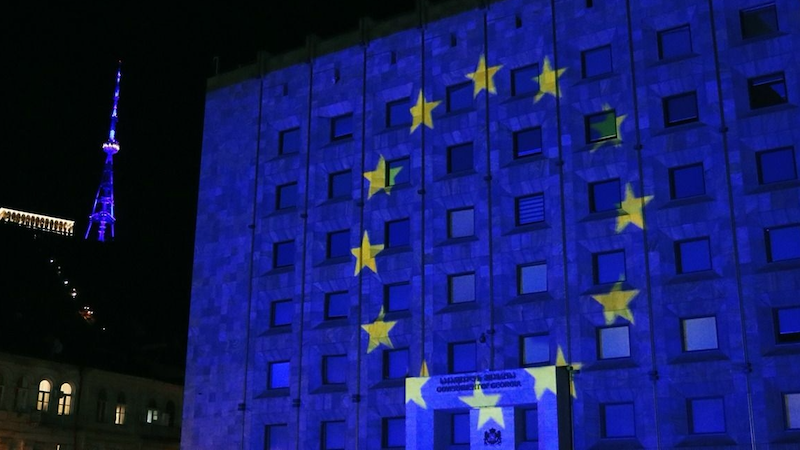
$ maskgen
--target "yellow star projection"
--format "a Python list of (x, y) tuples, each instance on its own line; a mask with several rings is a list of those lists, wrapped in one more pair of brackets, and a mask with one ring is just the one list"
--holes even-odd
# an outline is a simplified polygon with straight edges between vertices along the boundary
[[(545, 392), (549, 391), (555, 395), (557, 394), (556, 367), (564, 367), (572, 365), (573, 369), (578, 370), (582, 367), (582, 363), (576, 363), (568, 364), (565, 358), (561, 346), (558, 346), (556, 360), (556, 364), (547, 366), (540, 367), (526, 368), (526, 371), (535, 381), (534, 389), (537, 400), (541, 399)], [(573, 397), (577, 398), (577, 393), (574, 384), (574, 380), (570, 378), (570, 389)]]
[(351, 252), (356, 258), (356, 263), (354, 272), (354, 276), (359, 274), (364, 267), (371, 269), (374, 273), (378, 273), (375, 258), (384, 248), (383, 244), (372, 245), (369, 240), (368, 232), (365, 229), (362, 239), (361, 247), (352, 248)]
[(423, 409), (427, 409), (427, 405), (422, 395), (421, 390), (424, 385), (430, 380), (426, 377), (424, 378), (406, 378), (405, 403), (413, 402)]
[(429, 373), (428, 366), (425, 360), (423, 359), (420, 370), (420, 372), (419, 376), (422, 377), (430, 377)]
[(566, 68), (554, 70), (550, 65), (549, 59), (545, 56), (541, 73), (538, 79), (539, 87), (539, 91), (534, 98), (534, 103), (538, 102), (544, 95), (549, 94), (555, 97), (560, 97), (560, 92), (558, 89), (558, 80), (566, 69)]
[(625, 197), (621, 204), (622, 212), (617, 216), (616, 225), (616, 232), (618, 233), (624, 230), (629, 223), (639, 227), (640, 229), (644, 229), (644, 221), (643, 210), (644, 206), (652, 200), (653, 196), (636, 197), (633, 191), (631, 184), (626, 183)]
[(384, 309), (381, 307), (379, 314), (375, 321), (368, 324), (362, 324), (361, 327), (369, 334), (369, 339), (367, 353), (369, 353), (382, 344), (390, 348), (394, 348), (388, 332), (396, 325), (397, 321), (384, 321)]
[[(597, 131), (600, 136), (607, 136), (614, 135), (616, 138), (595, 142), (590, 152), (594, 152), (600, 147), (606, 144), (612, 144), (617, 147), (621, 146), (622, 140), (621, 129), (621, 125), (627, 116), (627, 114), (621, 115), (615, 115), (614, 119), (607, 117), (606, 120), (600, 123), (594, 124), (591, 127)], [(607, 103), (602, 106), (602, 111), (606, 112), (614, 110)]]
[(421, 88), (420, 90), (416, 104), (409, 109), (412, 116), (412, 122), (410, 130), (410, 134), (414, 132), (421, 124), (433, 129), (432, 110), (438, 106), (442, 101), (437, 101), (427, 102), (424, 97)]
[(478, 379), (476, 378), (474, 391), (472, 396), (459, 396), (460, 400), (475, 409), (479, 409), (479, 416), (477, 428), (478, 430), (490, 419), (494, 420), (501, 428), (505, 428), (504, 420), (502, 413), (502, 409), (496, 406), (501, 396), (500, 394), (484, 394), (479, 385)]
[(402, 167), (391, 168), (388, 172), (388, 181), (387, 176), (386, 163), (383, 155), (380, 155), (379, 160), (375, 169), (371, 171), (364, 172), (362, 176), (369, 181), (368, 199), (369, 199), (378, 192), (383, 191), (388, 195), (390, 194), (391, 188), (395, 183), (395, 179), (397, 175), (402, 169)]
[(481, 54), (476, 70), (474, 72), (466, 74), (466, 77), (474, 81), (474, 90), (473, 94), (474, 98), (483, 90), (487, 90), (491, 94), (495, 94), (497, 93), (493, 77), (502, 66), (503, 65), (493, 66), (487, 68), (486, 64), (485, 55)]
[(617, 317), (621, 317), (633, 324), (634, 318), (628, 305), (639, 292), (639, 290), (622, 290), (622, 282), (616, 282), (609, 293), (592, 295), (595, 300), (603, 306), (604, 314), (607, 326), (613, 324)]

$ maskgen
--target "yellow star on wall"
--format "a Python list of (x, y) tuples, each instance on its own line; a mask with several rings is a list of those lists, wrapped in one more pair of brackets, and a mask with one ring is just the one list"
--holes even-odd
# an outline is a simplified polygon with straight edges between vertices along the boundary
[(622, 282), (616, 282), (609, 293), (592, 295), (595, 300), (603, 306), (604, 314), (607, 326), (613, 324), (617, 316), (621, 317), (633, 324), (634, 318), (628, 305), (639, 292), (639, 290), (622, 290)]
[(626, 228), (629, 223), (639, 227), (640, 229), (644, 229), (644, 221), (643, 210), (644, 206), (652, 200), (653, 196), (636, 197), (633, 191), (631, 184), (627, 182), (626, 187), (625, 197), (621, 204), (621, 211), (616, 220), (616, 232), (618, 233)]
[(426, 377), (424, 378), (406, 378), (405, 402), (406, 404), (410, 402), (416, 403), (420, 407), (427, 410), (427, 406), (421, 392), (422, 387), (430, 380)]
[[(557, 396), (556, 367), (561, 367), (572, 366), (574, 370), (579, 370), (583, 365), (579, 363), (568, 364), (565, 358), (562, 349), (559, 345), (557, 351), (556, 364), (547, 366), (530, 368), (525, 369), (528, 374), (533, 377), (535, 382), (534, 389), (537, 400), (540, 400), (544, 393), (548, 391)], [(570, 377), (570, 388), (573, 397), (577, 397), (577, 393), (574, 384), (574, 380)]]
[(384, 158), (381, 154), (375, 170), (363, 172), (363, 177), (369, 181), (368, 198), (369, 199), (375, 194), (383, 190), (383, 191), (390, 195), (391, 188), (395, 183), (395, 179), (397, 175), (402, 169), (402, 167), (391, 168), (388, 174), (389, 176), (387, 181), (386, 163)]
[(369, 353), (382, 344), (390, 348), (394, 348), (389, 335), (390, 330), (396, 325), (397, 321), (384, 321), (384, 309), (381, 307), (379, 314), (374, 322), (367, 324), (362, 324), (361, 327), (368, 333), (369, 339), (367, 353)]
[(420, 370), (420, 372), (419, 376), (422, 377), (430, 377), (429, 373), (428, 366), (425, 360), (423, 359)]
[(433, 129), (433, 122), (431, 113), (433, 109), (439, 105), (442, 101), (437, 101), (427, 102), (424, 97), (421, 88), (420, 90), (416, 104), (409, 109), (412, 116), (412, 122), (410, 130), (412, 134), (420, 125), (424, 125), (432, 129)]
[(383, 244), (372, 245), (369, 240), (367, 231), (365, 229), (362, 239), (361, 247), (352, 248), (351, 252), (356, 258), (356, 262), (354, 275), (358, 275), (363, 268), (366, 267), (370, 268), (375, 273), (379, 272), (377, 270), (375, 258), (384, 248)]
[(487, 67), (486, 65), (485, 56), (482, 54), (479, 59), (478, 66), (474, 72), (466, 74), (466, 77), (474, 81), (474, 94), (473, 92), (474, 99), (482, 90), (486, 90), (491, 94), (495, 94), (497, 93), (493, 77), (502, 66), (502, 65)]
[(538, 102), (544, 95), (549, 94), (555, 97), (560, 97), (560, 92), (558, 89), (558, 80), (566, 69), (566, 68), (554, 70), (550, 65), (549, 59), (545, 55), (542, 71), (538, 78), (539, 90), (534, 99), (534, 103)]
[(473, 408), (479, 409), (479, 416), (477, 429), (482, 428), (485, 423), (492, 418), (501, 428), (505, 428), (504, 420), (502, 413), (502, 409), (496, 406), (501, 396), (500, 394), (484, 394), (482, 389), (480, 389), (478, 379), (476, 378), (474, 392), (472, 396), (459, 396), (459, 399)]
[[(593, 124), (592, 128), (596, 130), (603, 136), (614, 134), (616, 138), (596, 142), (590, 151), (593, 152), (603, 145), (611, 143), (617, 147), (621, 146), (622, 141), (621, 132), (621, 125), (627, 116), (626, 114), (617, 116), (616, 113), (613, 121), (609, 118), (601, 123)], [(605, 112), (613, 110), (609, 104), (604, 104), (601, 110)]]

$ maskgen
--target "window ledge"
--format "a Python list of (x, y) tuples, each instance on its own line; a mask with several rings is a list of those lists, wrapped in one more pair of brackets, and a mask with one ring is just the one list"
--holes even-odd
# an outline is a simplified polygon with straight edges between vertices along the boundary
[(319, 203), (318, 206), (322, 206), (338, 204), (347, 202), (348, 201), (354, 200), (352, 196), (352, 195), (348, 196), (340, 196), (328, 198), (325, 200)]
[(761, 353), (765, 356), (772, 356), (793, 355), (800, 354), (800, 342), (793, 342), (775, 343), (773, 342), (769, 348)]
[(349, 318), (345, 317), (343, 318), (325, 319), (313, 328), (317, 329), (324, 329), (349, 326), (350, 324)]
[(626, 438), (603, 438), (595, 444), (590, 447), (591, 450), (615, 450), (623, 448), (626, 449), (641, 449), (645, 448), (639, 441), (639, 440), (633, 437), (628, 437)]
[(299, 156), (301, 153), (301, 151), (295, 151), (297, 152), (279, 153), (270, 159), (270, 161), (278, 161), (284, 159), (290, 159)]
[(408, 310), (389, 311), (385, 309), (385, 313), (384, 320), (389, 320), (404, 319), (411, 318), (411, 312)]
[(258, 336), (265, 337), (278, 335), (289, 334), (292, 332), (292, 328), (290, 324), (285, 326), (275, 326), (268, 329)]
[(800, 180), (796, 179), (792, 180), (788, 180), (759, 185), (759, 186), (754, 188), (747, 191), (746, 194), (757, 194), (800, 187)]
[(613, 78), (618, 77), (620, 74), (611, 70), (611, 71), (589, 77), (583, 77), (578, 81), (573, 84), (573, 86), (577, 86), (589, 84), (599, 81), (602, 81)]
[(597, 212), (592, 212), (587, 215), (580, 220), (580, 222), (589, 222), (609, 219), (610, 218), (615, 218), (625, 212), (624, 210), (620, 209), (612, 209), (614, 210), (609, 210)]
[(316, 267), (322, 267), (336, 265), (344, 263), (351, 261), (351, 257), (348, 255), (343, 255), (335, 257), (331, 258), (328, 258), (321, 262), (314, 266)]
[(706, 127), (708, 125), (698, 120), (696, 121), (673, 125), (664, 124), (664, 128), (654, 130), (651, 134), (651, 136), (663, 136), (680, 132), (683, 132)]
[(624, 357), (622, 358), (604, 359), (600, 359), (582, 368), (581, 370), (591, 371), (600, 370), (606, 370), (629, 369), (640, 367), (635, 362), (632, 357)]
[(703, 350), (684, 352), (668, 361), (669, 364), (677, 364), (688, 363), (729, 360), (729, 357), (719, 349), (711, 349), (707, 350)]
[(505, 304), (509, 305), (513, 305), (526, 304), (536, 302), (552, 300), (553, 298), (547, 290), (542, 292), (533, 293), (525, 294), (519, 294), (511, 299)]
[(402, 377), (404, 378), (385, 379), (374, 384), (369, 389), (378, 389), (401, 388), (405, 388), (405, 383), (406, 377)]
[(733, 44), (731, 47), (743, 46), (752, 44), (764, 41), (773, 39), (778, 37), (787, 36), (790, 34), (779, 30), (748, 38), (742, 37), (740, 41)]
[(289, 265), (291, 266), (284, 266), (271, 269), (266, 272), (265, 275), (277, 275), (281, 274), (290, 273), (294, 271), (294, 265)]
[(768, 273), (781, 271), (788, 270), (793, 270), (800, 269), (800, 259), (793, 259), (770, 262), (756, 270), (756, 273)]
[(346, 383), (340, 384), (326, 384), (318, 387), (310, 392), (313, 394), (338, 393), (344, 393), (348, 391)]
[(668, 280), (667, 284), (677, 284), (682, 283), (704, 281), (717, 279), (721, 276), (712, 269), (707, 269), (700, 271), (677, 274)]
[(293, 207), (289, 207), (278, 209), (277, 209), (265, 215), (264, 217), (272, 217), (286, 215), (290, 213), (296, 213), (299, 209), (295, 206), (291, 206)]
[[(580, 295), (587, 296), (598, 294), (607, 294), (614, 285), (620, 281), (613, 282), (598, 284), (596, 284), (582, 292)], [(621, 280), (621, 290), (632, 290), (637, 289), (625, 280)]]
[(410, 245), (404, 245), (400, 246), (387, 248), (383, 248), (385, 249), (381, 251), (381, 256), (386, 256), (390, 255), (406, 253), (411, 252), (412, 248)]
[(655, 68), (656, 67), (665, 66), (674, 63), (691, 59), (692, 59), (701, 55), (692, 51), (691, 53), (687, 53), (682, 55), (672, 57), (658, 60), (652, 63), (647, 67)]
[(478, 301), (470, 301), (466, 302), (451, 304), (449, 304), (439, 309), (435, 314), (440, 314), (460, 312), (468, 311), (472, 311), (478, 309)]
[(259, 394), (254, 398), (261, 399), (281, 397), (285, 397), (290, 394), (290, 390), (287, 386), (287, 388), (283, 388), (269, 389)]
[(780, 112), (793, 110), (797, 109), (797, 105), (790, 103), (786, 102), (773, 105), (752, 109), (748, 107), (748, 109), (738, 114), (736, 118), (743, 119), (757, 117), (769, 114)]
[(704, 446), (714, 446), (735, 445), (736, 441), (732, 437), (725, 433), (710, 433), (703, 435), (695, 435), (689, 436), (683, 439), (676, 444), (677, 448), (685, 447)]
[(550, 225), (545, 221), (521, 225), (516, 226), (505, 234), (505, 236), (526, 233), (546, 229), (551, 229)]
[(475, 106), (471, 106), (466, 108), (462, 108), (457, 110), (446, 111), (445, 113), (440, 116), (440, 118), (446, 118), (455, 117), (465, 113), (477, 112), (477, 108)]
[(679, 207), (703, 203), (713, 202), (716, 199), (706, 194), (698, 195), (695, 196), (669, 200), (659, 207), (659, 209), (666, 209)]
[(473, 168), (472, 169), (464, 170), (456, 172), (449, 173), (439, 178), (435, 181), (439, 182), (444, 181), (457, 179), (465, 177), (472, 175), (478, 175), (477, 171)]
[(592, 152), (608, 146), (617, 147), (622, 147), (624, 142), (618, 136), (614, 136), (585, 143), (583, 146), (576, 146), (574, 153)]
[(770, 441), (772, 443), (781, 444), (785, 443), (789, 443), (796, 444), (800, 439), (800, 430), (796, 429), (785, 429), (780, 432), (781, 436)]
[(437, 246), (445, 246), (461, 244), (478, 241), (479, 239), (477, 236), (473, 235), (471, 236), (459, 237), (453, 238), (449, 238), (437, 244)]

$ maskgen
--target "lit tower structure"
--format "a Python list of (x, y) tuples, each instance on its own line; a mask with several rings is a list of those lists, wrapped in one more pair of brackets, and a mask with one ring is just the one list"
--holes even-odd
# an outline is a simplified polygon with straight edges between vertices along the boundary
[(115, 136), (118, 117), (117, 113), (120, 90), (121, 68), (121, 62), (120, 62), (117, 73), (110, 127), (108, 139), (102, 146), (103, 150), (106, 154), (106, 158), (101, 180), (93, 206), (92, 213), (89, 217), (90, 221), (85, 235), (85, 239), (89, 238), (93, 225), (97, 224), (97, 240), (104, 243), (107, 225), (110, 226), (111, 238), (114, 239), (114, 226), (115, 222), (114, 209), (113, 178), (113, 155), (117, 153), (120, 148)]

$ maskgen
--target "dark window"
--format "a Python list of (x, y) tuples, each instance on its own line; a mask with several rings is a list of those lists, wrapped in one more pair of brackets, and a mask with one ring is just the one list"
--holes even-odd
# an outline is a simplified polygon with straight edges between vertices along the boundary
[(800, 429), (800, 393), (795, 392), (793, 393), (787, 393), (783, 395), (784, 405), (785, 425), (786, 429), (795, 430)]
[(667, 97), (663, 99), (663, 106), (665, 126), (674, 126), (699, 121), (696, 93), (691, 92), (683, 94)]
[(466, 273), (462, 274), (452, 275), (448, 276), (449, 299), (449, 303), (453, 304), (471, 302), (475, 301), (475, 277), (474, 273)]
[(776, 339), (778, 343), (791, 343), (800, 342), (800, 307), (788, 307), (774, 310), (774, 317), (776, 333)]
[(548, 291), (547, 290), (547, 267), (546, 263), (538, 263), (534, 264), (519, 265), (517, 269), (518, 281), (518, 294), (528, 294)]
[(582, 52), (582, 71), (583, 78), (588, 78), (612, 72), (612, 59), (611, 46), (608, 45), (603, 46), (588, 50)]
[(406, 157), (386, 162), (386, 180), (387, 186), (392, 186), (406, 184), (410, 182), (410, 173), (409, 158)]
[(613, 403), (611, 404), (605, 404), (601, 405), (602, 437), (607, 438), (635, 437), (635, 424), (634, 403)]
[(328, 233), (327, 238), (327, 258), (337, 258), (346, 256), (350, 254), (349, 240), (350, 230), (342, 230), (339, 231)]
[(676, 269), (679, 274), (709, 270), (712, 268), (710, 252), (710, 245), (709, 238), (702, 238), (676, 242), (675, 246), (676, 258)]
[(293, 313), (293, 305), (291, 300), (279, 300), (271, 302), (270, 327), (282, 327), (291, 325)]
[(477, 351), (476, 344), (473, 340), (468, 342), (453, 343), (449, 344), (449, 373), (463, 373), (476, 371), (477, 367)]
[(768, 228), (765, 230), (765, 234), (767, 246), (767, 256), (768, 262), (787, 260), (800, 258), (800, 225), (793, 225), (784, 227)]
[(451, 445), (469, 445), (470, 441), (470, 421), (468, 412), (461, 413), (453, 413), (451, 416)]
[(685, 166), (672, 168), (669, 170), (670, 178), (670, 194), (672, 199), (678, 199), (691, 197), (705, 194), (704, 168), (702, 163), (698, 163)]
[(410, 243), (410, 238), (409, 234), (410, 232), (410, 223), (409, 219), (400, 219), (402, 220), (388, 221), (385, 225), (385, 244), (387, 248), (394, 248), (408, 246)]
[(759, 184), (766, 184), (797, 179), (797, 173), (795, 157), (793, 148), (783, 148), (779, 149), (763, 151), (756, 153), (759, 179)]
[(408, 97), (403, 99), (394, 101), (387, 103), (386, 108), (386, 126), (388, 127), (411, 126), (411, 115)]
[(325, 298), (325, 320), (344, 318), (349, 315), (350, 303), (349, 293), (346, 291), (341, 291), (339, 292), (334, 292), (326, 293)]
[(752, 78), (748, 80), (748, 88), (750, 108), (754, 109), (772, 106), (787, 103), (788, 99), (785, 78), (783, 73), (778, 73), (769, 75)]
[(269, 363), (268, 384), (268, 389), (283, 389), (289, 387), (289, 379), (290, 365), (289, 361), (281, 361), (277, 362), (273, 362)]
[(594, 270), (594, 280), (595, 284), (613, 283), (619, 281), (624, 281), (626, 278), (626, 273), (625, 254), (623, 250), (593, 254)]
[(468, 82), (452, 86), (447, 88), (447, 111), (450, 112), (464, 110), (473, 106), (473, 86), (471, 82)]
[(619, 327), (598, 328), (598, 359), (609, 359), (626, 358), (631, 356), (630, 347), (629, 326), (617, 326)]
[(348, 197), (352, 196), (352, 172), (349, 170), (333, 173), (329, 175), (328, 186), (328, 197), (333, 198)]
[(718, 349), (716, 318), (712, 316), (710, 317), (702, 317), (682, 319), (681, 324), (683, 343), (683, 351), (687, 352)]
[(382, 448), (405, 448), (405, 417), (388, 417), (382, 419)]
[(455, 173), (459, 172), (470, 171), (474, 169), (473, 164), (474, 164), (473, 157), (473, 143), (467, 143), (449, 147), (447, 149), (447, 173)]
[(392, 379), (405, 378), (408, 374), (409, 353), (407, 348), (401, 348), (397, 349), (387, 349), (383, 351), (383, 373), (384, 379)]
[(598, 212), (619, 209), (621, 204), (621, 191), (619, 179), (612, 179), (589, 184), (590, 208), (590, 212)]
[(322, 444), (323, 442), (322, 450), (345, 450), (345, 438), (347, 431), (344, 421), (329, 421), (322, 423)]
[(520, 158), (536, 155), (542, 153), (542, 136), (540, 127), (535, 127), (515, 132), (513, 136), (514, 142), (514, 158)]
[(594, 114), (585, 117), (585, 123), (586, 139), (587, 143), (592, 143), (617, 138), (616, 114), (614, 109)]
[(448, 238), (456, 238), (472, 236), (474, 235), (474, 208), (464, 208), (462, 209), (449, 210), (447, 213), (448, 221)]
[(516, 96), (535, 93), (539, 91), (538, 79), (539, 73), (538, 64), (535, 64), (514, 69), (511, 71), (512, 85), (512, 95)]
[(395, 284), (389, 284), (384, 286), (384, 309), (389, 312), (400, 311), (404, 311), (409, 309), (411, 294), (410, 283), (399, 283)]
[(265, 425), (265, 450), (284, 450), (289, 448), (288, 427), (286, 424)]
[[(525, 443), (538, 442), (539, 438), (538, 429), (538, 413), (536, 405), (531, 407), (525, 407), (518, 411), (517, 418), (517, 432), (518, 440)], [(527, 449), (528, 447), (523, 447)]]
[(352, 138), (353, 134), (353, 115), (351, 113), (331, 118), (331, 139), (336, 140)]
[(526, 196), (515, 198), (516, 208), (516, 224), (517, 226), (540, 222), (544, 221), (544, 194), (535, 194)]
[(348, 364), (347, 355), (325, 355), (323, 358), (323, 384), (344, 384), (346, 380), (346, 375)]
[(294, 241), (284, 241), (273, 244), (273, 267), (276, 268), (292, 266), (294, 264), (295, 252), (295, 248)]
[(724, 433), (726, 429), (724, 413), (724, 403), (722, 398), (717, 397), (715, 398), (696, 398), (688, 400), (689, 431), (693, 434)]
[(295, 207), (297, 202), (297, 183), (294, 182), (278, 186), (276, 190), (276, 209), (280, 210)]
[(775, 4), (769, 4), (741, 10), (740, 15), (742, 35), (743, 39), (747, 39), (770, 34), (778, 31), (777, 13)]
[(545, 335), (520, 336), (520, 354), (521, 366), (526, 367), (545, 364), (549, 364), (550, 360), (550, 352), (549, 337)]
[(279, 154), (285, 154), (296, 153), (300, 151), (300, 128), (294, 128), (286, 130), (280, 132)]
[(692, 50), (691, 33), (689, 25), (685, 25), (658, 32), (658, 52), (660, 60), (665, 60), (685, 55), (691, 54)]

